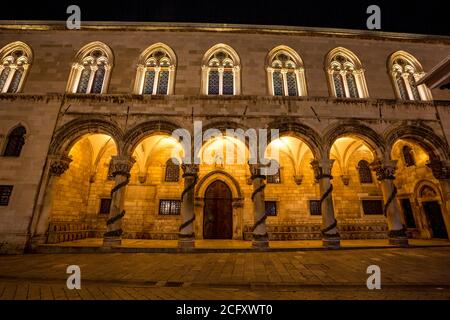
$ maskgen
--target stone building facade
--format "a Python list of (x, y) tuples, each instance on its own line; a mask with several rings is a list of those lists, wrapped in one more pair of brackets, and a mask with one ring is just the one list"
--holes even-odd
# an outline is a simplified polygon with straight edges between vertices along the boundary
[[(54, 243), (92, 237), (104, 238), (104, 246), (119, 246), (121, 238), (152, 239), (179, 239), (180, 247), (193, 247), (196, 239), (252, 239), (254, 247), (266, 247), (273, 240), (322, 239), (325, 246), (338, 247), (340, 239), (361, 239), (384, 238), (392, 244), (407, 245), (407, 237), (448, 239), (450, 231), (450, 92), (416, 84), (424, 74), (450, 53), (450, 38), (445, 37), (338, 30), (257, 26), (227, 26), (215, 25), (88, 23), (79, 30), (66, 30), (63, 23), (20, 22), (11, 24), (3, 22), (0, 26), (0, 153), (0, 252), (22, 252), (43, 243)], [(265, 174), (262, 160), (249, 164), (249, 143), (226, 134), (226, 129), (276, 129), (280, 133), (261, 152), (266, 159), (277, 153), (276, 174)], [(189, 152), (186, 142), (195, 141), (194, 124), (200, 122), (204, 133), (216, 128), (216, 136), (201, 141), (200, 148), (192, 151), (201, 159), (200, 164), (182, 163)], [(179, 128), (190, 133), (191, 141), (171, 136)], [(240, 163), (228, 161), (227, 148), (234, 150), (231, 155), (244, 157)]]

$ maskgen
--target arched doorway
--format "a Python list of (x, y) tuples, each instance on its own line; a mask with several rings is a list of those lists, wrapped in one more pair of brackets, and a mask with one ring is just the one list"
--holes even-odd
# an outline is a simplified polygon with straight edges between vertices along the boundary
[(232, 211), (232, 196), (230, 188), (222, 181), (218, 180), (211, 183), (206, 190), (204, 199), (205, 203), (204, 208), (203, 231), (203, 239), (232, 239), (233, 230)]
[(433, 238), (438, 238), (447, 239), (448, 236), (439, 201), (437, 200), (439, 197), (435, 189), (428, 185), (424, 185), (420, 191), (420, 197), (422, 201), (423, 210), (427, 220), (428, 226), (431, 229)]

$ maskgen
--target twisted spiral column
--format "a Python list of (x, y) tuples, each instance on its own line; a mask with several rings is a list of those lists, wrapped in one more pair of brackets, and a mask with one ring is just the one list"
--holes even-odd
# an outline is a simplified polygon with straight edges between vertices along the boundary
[(125, 215), (124, 204), (126, 187), (129, 182), (131, 168), (135, 162), (135, 158), (124, 156), (113, 156), (111, 162), (111, 173), (115, 180), (115, 185), (111, 191), (111, 204), (110, 213), (107, 222), (107, 229), (103, 239), (103, 245), (107, 247), (120, 246), (121, 244), (121, 238), (123, 231), (121, 227), (122, 225), (122, 220)]
[(340, 248), (340, 235), (337, 229), (337, 221), (335, 218), (333, 202), (332, 196), (333, 186), (331, 182), (332, 178), (331, 172), (334, 160), (326, 159), (314, 160), (310, 163), (313, 170), (316, 181), (319, 183), (320, 195), (320, 204), (322, 215), (322, 228), (321, 230), (323, 246), (329, 248)]
[(253, 204), (254, 224), (252, 229), (253, 235), (252, 247), (257, 248), (267, 248), (269, 245), (268, 232), (267, 234), (266, 222), (267, 216), (265, 210), (265, 203), (264, 190), (266, 186), (265, 182), (266, 176), (261, 174), (261, 168), (264, 166), (260, 164), (249, 164), (249, 166), (253, 188), (253, 191), (251, 197)]
[(197, 182), (198, 178), (198, 174), (199, 166), (196, 164), (183, 164), (182, 166), (184, 182), (184, 189), (181, 195), (181, 215), (182, 223), (179, 228), (179, 235), (178, 246), (181, 248), (191, 248), (195, 247), (195, 242), (194, 223), (195, 219), (194, 204), (194, 196), (195, 186)]
[(394, 245), (407, 246), (408, 244), (408, 240), (405, 226), (403, 225), (402, 221), (400, 208), (397, 199), (397, 188), (394, 183), (395, 177), (395, 172), (397, 168), (397, 160), (376, 160), (370, 165), (377, 175), (377, 179), (380, 181), (384, 202), (383, 212), (387, 220), (389, 231), (388, 233), (389, 243)]

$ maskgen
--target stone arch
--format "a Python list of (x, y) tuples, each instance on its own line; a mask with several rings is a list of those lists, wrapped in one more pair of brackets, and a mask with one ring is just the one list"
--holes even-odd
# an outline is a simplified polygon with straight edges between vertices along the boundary
[(324, 139), (325, 142), (324, 147), (324, 155), (329, 158), (332, 146), (337, 139), (344, 136), (355, 136), (359, 138), (365, 142), (369, 147), (374, 154), (375, 157), (384, 158), (386, 148), (386, 144), (383, 138), (376, 131), (369, 127), (363, 124), (358, 121), (351, 121), (347, 122), (341, 122), (330, 126), (325, 130)]
[(315, 159), (321, 159), (323, 156), (323, 143), (322, 139), (318, 133), (313, 129), (306, 125), (298, 122), (282, 120), (280, 121), (276, 121), (269, 123), (268, 128), (268, 132), (269, 136), (268, 139), (268, 143), (270, 143), (270, 129), (279, 129), (279, 137), (286, 136), (292, 136), (297, 138), (301, 140), (308, 145)]
[[(436, 200), (440, 202), (441, 204), (442, 200), (442, 195), (440, 191), (440, 189), (436, 184), (429, 180), (424, 179), (417, 182), (414, 188), (414, 194), (416, 198), (416, 199), (423, 200), (425, 197), (429, 200)], [(426, 196), (422, 193), (424, 193), (424, 189), (432, 190), (434, 193), (434, 197), (429, 198), (429, 196)]]
[(384, 135), (385, 137), (387, 149), (387, 154), (390, 155), (395, 142), (400, 139), (410, 140), (417, 144), (425, 150), (430, 158), (430, 160), (450, 160), (450, 154), (449, 147), (446, 141), (440, 137), (430, 128), (422, 124), (421, 126), (414, 125), (400, 124), (392, 127), (385, 131)]
[(208, 173), (200, 179), (196, 187), (195, 198), (203, 198), (207, 188), (212, 183), (217, 180), (224, 182), (230, 189), (232, 193), (234, 199), (243, 199), (243, 194), (238, 181), (230, 174), (223, 170), (216, 170)]
[(122, 155), (123, 145), (123, 133), (118, 124), (101, 118), (80, 118), (71, 121), (65, 124), (57, 130), (52, 140), (49, 151), (49, 154), (61, 154), (68, 155), (71, 148), (80, 138), (87, 134), (93, 134), (100, 133), (108, 135), (113, 139), (116, 145), (118, 155)]
[(138, 144), (147, 137), (153, 134), (162, 133), (166, 134), (171, 136), (174, 131), (181, 128), (180, 126), (172, 122), (164, 120), (152, 120), (154, 121), (149, 121), (139, 124), (127, 131), (123, 138), (124, 144), (123, 155), (131, 155)]

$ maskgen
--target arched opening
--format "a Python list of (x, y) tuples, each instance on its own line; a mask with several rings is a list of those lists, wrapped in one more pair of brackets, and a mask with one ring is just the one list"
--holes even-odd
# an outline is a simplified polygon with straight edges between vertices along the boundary
[(117, 148), (115, 142), (108, 134), (86, 134), (77, 140), (70, 149), (68, 155), (72, 160), (67, 170), (55, 181), (53, 199), (50, 219), (49, 242), (57, 242), (68, 241), (95, 236), (100, 237), (105, 229), (111, 203), (111, 197), (110, 192), (114, 185), (114, 181), (109, 173), (111, 157), (117, 155)]
[(432, 155), (416, 141), (412, 138), (396, 139), (392, 147), (391, 158), (397, 161), (397, 169), (395, 182), (398, 188), (398, 197), (402, 211), (404, 223), (408, 228), (413, 237), (422, 238), (444, 238), (448, 239), (448, 231), (445, 220), (446, 210), (443, 205), (439, 181), (435, 178), (432, 171), (427, 165)]
[(216, 180), (210, 184), (206, 190), (204, 200), (203, 223), (203, 239), (232, 239), (233, 231), (232, 195), (230, 189), (222, 180)]

